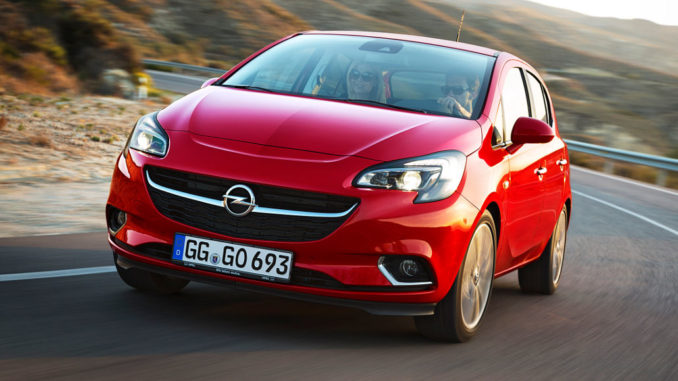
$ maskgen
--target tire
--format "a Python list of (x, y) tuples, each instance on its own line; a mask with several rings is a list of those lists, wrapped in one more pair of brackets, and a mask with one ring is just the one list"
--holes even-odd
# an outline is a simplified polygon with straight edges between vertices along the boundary
[(184, 279), (149, 272), (141, 269), (131, 267), (126, 269), (119, 266), (117, 262), (115, 264), (117, 271), (121, 279), (128, 285), (136, 289), (147, 292), (151, 292), (161, 294), (172, 294), (177, 293), (183, 289), (191, 281)]
[(449, 292), (436, 307), (434, 315), (415, 317), (415, 323), (418, 330), (423, 336), (439, 341), (460, 342), (468, 341), (477, 331), (484, 315), (490, 298), (493, 284), (496, 254), (496, 231), (494, 221), (489, 211), (485, 211), (477, 225), (454, 283)]
[(530, 293), (553, 294), (558, 287), (561, 277), (566, 243), (567, 227), (567, 210), (564, 206), (562, 209), (551, 237), (546, 247), (538, 259), (522, 268), (518, 270), (520, 288), (523, 292)]

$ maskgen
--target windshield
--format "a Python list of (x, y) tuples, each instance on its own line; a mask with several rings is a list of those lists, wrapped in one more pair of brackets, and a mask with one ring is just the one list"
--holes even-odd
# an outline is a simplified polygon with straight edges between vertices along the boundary
[(368, 104), (475, 120), (479, 115), (484, 102), (494, 58), (485, 55), (443, 47), (411, 42), (367, 37), (324, 35), (301, 35), (283, 42), (266, 51), (252, 60), (227, 79), (222, 85)]

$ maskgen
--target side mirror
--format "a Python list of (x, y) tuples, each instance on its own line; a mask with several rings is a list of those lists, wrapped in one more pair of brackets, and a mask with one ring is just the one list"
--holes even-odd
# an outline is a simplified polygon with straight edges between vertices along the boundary
[(511, 135), (511, 140), (513, 144), (538, 143), (546, 143), (550, 141), (555, 137), (554, 130), (552, 127), (540, 120), (527, 117), (519, 117), (516, 121), (513, 127)]
[(219, 79), (219, 77), (214, 77), (216, 78), (211, 78), (205, 81), (201, 86), (201, 88), (204, 88), (211, 85)]

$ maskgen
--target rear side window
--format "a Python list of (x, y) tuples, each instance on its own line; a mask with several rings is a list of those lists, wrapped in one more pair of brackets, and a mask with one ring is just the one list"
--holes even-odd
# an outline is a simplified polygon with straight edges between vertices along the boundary
[(550, 124), (550, 121), (546, 99), (546, 95), (544, 90), (540, 83), (532, 74), (528, 72), (527, 78), (530, 91), (532, 97), (533, 113), (532, 117), (543, 121), (548, 124)]
[(504, 127), (505, 131), (504, 135), (506, 140), (510, 140), (512, 130), (513, 126), (518, 118), (523, 116), (530, 117), (530, 112), (526, 90), (524, 84), (522, 74), (520, 68), (512, 68), (508, 74), (503, 87), (502, 92), (501, 102), (503, 106), (504, 116)]

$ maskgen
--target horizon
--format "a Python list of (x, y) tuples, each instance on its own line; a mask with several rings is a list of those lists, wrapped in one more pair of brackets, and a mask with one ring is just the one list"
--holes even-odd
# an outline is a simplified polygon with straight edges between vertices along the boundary
[(599, 0), (595, 1), (585, 0), (572, 0), (565, 2), (558, 0), (526, 0), (528, 1), (551, 7), (568, 10), (595, 17), (613, 18), (626, 20), (639, 19), (650, 21), (656, 24), (666, 26), (678, 26), (678, 3), (673, 0), (645, 0), (643, 3), (608, 0)]

